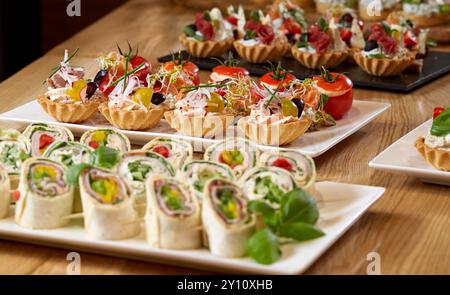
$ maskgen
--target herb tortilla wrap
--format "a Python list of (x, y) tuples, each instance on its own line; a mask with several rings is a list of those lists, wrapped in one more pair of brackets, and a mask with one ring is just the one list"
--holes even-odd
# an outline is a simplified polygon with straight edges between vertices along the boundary
[(19, 186), (20, 197), (15, 206), (15, 219), (16, 223), (23, 227), (34, 229), (51, 229), (65, 226), (68, 222), (64, 217), (71, 214), (73, 202), (73, 187), (67, 181), (66, 175), (67, 171), (65, 166), (59, 163), (43, 158), (30, 158), (23, 163)]
[(145, 220), (147, 235), (147, 241), (153, 246), (168, 249), (193, 249), (202, 247), (200, 206), (191, 188), (181, 181), (172, 177), (155, 176), (147, 180), (147, 210)]
[(212, 254), (217, 256), (226, 257), (240, 257), (246, 254), (245, 244), (255, 231), (255, 218), (248, 210), (247, 205), (248, 201), (243, 192), (237, 185), (229, 181), (221, 179), (212, 179), (205, 185), (202, 209), (202, 220), (206, 243), (207, 243)]
[(130, 151), (131, 147), (129, 139), (121, 132), (113, 129), (96, 129), (87, 131), (82, 135), (79, 142), (95, 150), (101, 146), (105, 146), (110, 148), (115, 149), (121, 152), (125, 152)]
[(181, 140), (173, 139), (169, 138), (157, 137), (152, 140), (148, 143), (141, 149), (144, 151), (149, 151), (157, 153), (164, 157), (168, 161), (177, 169), (179, 169), (188, 161), (192, 160), (193, 156), (193, 149), (192, 145), (185, 141)]
[(130, 197), (125, 183), (120, 176), (110, 171), (98, 168), (86, 168), (82, 170), (78, 179), (84, 216), (85, 230), (89, 236), (95, 239), (106, 240), (115, 240), (126, 239), (137, 235), (140, 231), (140, 224), (137, 213), (135, 210), (133, 201)]
[(43, 156), (48, 147), (53, 143), (57, 141), (73, 141), (74, 138), (72, 132), (68, 129), (61, 126), (51, 125), (43, 123), (32, 123), (24, 130), (23, 135), (29, 140), (31, 147), (31, 153), (33, 157), (39, 157)]

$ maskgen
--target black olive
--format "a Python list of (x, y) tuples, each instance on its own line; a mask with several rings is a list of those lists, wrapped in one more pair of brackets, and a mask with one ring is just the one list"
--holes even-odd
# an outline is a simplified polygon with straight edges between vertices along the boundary
[(233, 31), (233, 35), (234, 39), (238, 39), (239, 38), (239, 34), (238, 30), (234, 29)]
[(304, 102), (303, 100), (298, 98), (295, 98), (291, 100), (297, 107), (298, 109), (298, 117), (301, 117), (302, 114), (304, 109)]
[(345, 24), (346, 27), (352, 26), (351, 25), (353, 21), (353, 16), (349, 13), (345, 13), (345, 14), (341, 16), (340, 21), (341, 24)]
[(371, 41), (367, 41), (365, 46), (363, 50), (367, 52), (372, 50), (378, 48), (378, 44), (376, 40), (369, 40)]
[(92, 82), (88, 82), (87, 84), (86, 93), (86, 98), (88, 99), (92, 97), (96, 91), (98, 87), (96, 83)]
[(296, 41), (296, 37), (295, 34), (288, 33), (287, 35), (286, 33), (286, 37), (287, 37), (289, 43), (291, 44), (295, 44), (297, 40)]
[(158, 92), (154, 92), (151, 100), (152, 104), (157, 105), (158, 105), (165, 101), (165, 99), (166, 99), (164, 95)]
[(102, 80), (108, 73), (106, 70), (102, 69), (96, 74), (96, 75), (94, 79), (94, 82), (97, 86), (97, 88), (100, 84)]
[(186, 27), (188, 27), (194, 31), (194, 32), (197, 31), (197, 28), (195, 24), (191, 24)]

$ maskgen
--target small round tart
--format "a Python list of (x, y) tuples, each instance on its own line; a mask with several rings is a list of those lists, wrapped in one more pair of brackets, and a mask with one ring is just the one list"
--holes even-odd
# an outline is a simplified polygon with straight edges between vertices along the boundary
[(283, 38), (279, 39), (281, 40), (276, 40), (269, 45), (261, 44), (248, 45), (244, 45), (240, 40), (234, 41), (233, 45), (239, 56), (244, 59), (252, 63), (262, 63), (270, 61), (276, 61), (285, 55), (288, 48), (288, 42)]
[(349, 50), (339, 51), (328, 51), (321, 53), (312, 53), (299, 50), (296, 46), (291, 46), (291, 52), (294, 58), (307, 68), (312, 69), (319, 69), (323, 67), (330, 68), (336, 67), (348, 58), (349, 54)]
[(69, 123), (79, 123), (83, 122), (87, 120), (95, 114), (98, 110), (98, 106), (100, 105), (100, 101), (92, 101), (84, 103), (64, 103), (50, 100), (47, 96), (40, 96), (37, 100), (45, 112), (56, 120), (60, 122)]
[(450, 150), (446, 149), (428, 147), (425, 143), (425, 137), (419, 137), (415, 142), (415, 146), (418, 151), (427, 162), (436, 168), (440, 170), (450, 172)]
[(192, 38), (188, 38), (184, 34), (179, 36), (179, 42), (185, 47), (186, 51), (190, 53), (194, 56), (203, 58), (207, 57), (211, 57), (220, 56), (224, 54), (232, 47), (233, 43), (233, 39), (231, 38), (225, 40), (215, 41), (217, 40), (198, 41)]
[(380, 58), (368, 57), (363, 54), (361, 50), (355, 50), (353, 54), (353, 58), (360, 68), (369, 74), (375, 76), (395, 76), (400, 74), (407, 68), (412, 65), (415, 59), (415, 52), (407, 52), (401, 56), (397, 56), (393, 58)]

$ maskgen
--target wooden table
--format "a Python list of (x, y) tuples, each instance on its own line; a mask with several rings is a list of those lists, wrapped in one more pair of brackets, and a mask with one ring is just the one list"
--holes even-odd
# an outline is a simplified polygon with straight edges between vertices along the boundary
[[(434, 106), (450, 105), (450, 74), (409, 94), (399, 94), (387, 92), (355, 89), (357, 99), (387, 102), (393, 104), (390, 110), (316, 160), (319, 180), (329, 180), (342, 182), (386, 187), (386, 194), (341, 238), (308, 270), (306, 274), (365, 274), (368, 265), (367, 254), (376, 251), (381, 257), (381, 270), (383, 274), (450, 274), (450, 188), (442, 186), (424, 184), (413, 178), (376, 171), (368, 167), (368, 162), (383, 150), (403, 135), (428, 119)], [(139, 44), (139, 52), (156, 64), (156, 57), (178, 50), (177, 36), (183, 26), (192, 20), (194, 12), (178, 6), (172, 6), (166, 1), (141, 0), (128, 2), (83, 31), (64, 42), (7, 80), (0, 84), (1, 113), (28, 101), (45, 90), (42, 83), (49, 71), (61, 58), (65, 48), (72, 50), (80, 46), (80, 51), (73, 64), (87, 66), (92, 72), (96, 65), (95, 57), (100, 53), (114, 49), (116, 42), (125, 45), (127, 40), (134, 44)], [(66, 255), (69, 251), (0, 240), (0, 274), (65, 274), (67, 265)], [(191, 274), (208, 272), (82, 253), (82, 274)]]

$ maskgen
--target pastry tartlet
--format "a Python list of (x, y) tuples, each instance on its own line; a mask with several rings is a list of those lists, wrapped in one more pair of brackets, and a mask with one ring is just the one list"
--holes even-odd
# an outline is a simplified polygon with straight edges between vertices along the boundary
[(106, 99), (102, 92), (98, 90), (98, 85), (94, 82), (89, 82), (83, 79), (84, 75), (84, 69), (69, 66), (69, 60), (75, 55), (76, 51), (69, 57), (66, 49), (63, 60), (50, 76), (47, 80), (48, 90), (45, 94), (36, 99), (46, 113), (53, 117), (56, 121), (67, 123), (79, 123), (87, 120), (98, 111), (99, 104)]
[(201, 13), (197, 13), (194, 24), (189, 25), (184, 28), (184, 33), (179, 36), (179, 40), (189, 53), (195, 56), (199, 57), (220, 56), (227, 52), (232, 46), (234, 38), (232, 25), (224, 20), (220, 11), (218, 8), (213, 8), (212, 10)]
[(426, 161), (437, 169), (450, 172), (450, 108), (435, 108), (434, 113), (434, 119), (431, 127), (428, 133), (425, 137), (420, 137), (416, 140), (414, 145), (418, 151)]
[(413, 1), (409, 1), (403, 0), (403, 13), (407, 19), (411, 20), (415, 25), (423, 27), (428, 27), (442, 25), (450, 22), (450, 3), (443, 1), (433, 1), (425, 0)]

